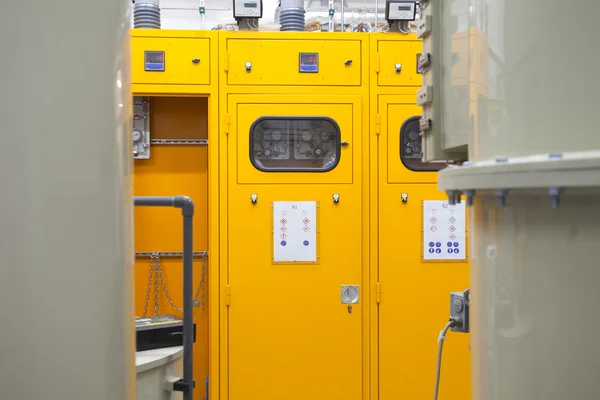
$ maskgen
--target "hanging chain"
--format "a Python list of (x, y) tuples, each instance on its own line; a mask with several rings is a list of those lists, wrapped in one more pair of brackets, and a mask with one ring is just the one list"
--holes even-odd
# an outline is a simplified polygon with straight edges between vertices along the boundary
[[(159, 316), (159, 279), (162, 286), (166, 298), (169, 303), (176, 311), (183, 312), (182, 308), (177, 307), (171, 297), (166, 284), (163, 271), (160, 264), (160, 256), (157, 252), (150, 255), (150, 262), (148, 284), (143, 317), (147, 317), (151, 287), (152, 277), (154, 273), (155, 289), (155, 293), (154, 306), (155, 316)], [(203, 311), (205, 310), (206, 302), (205, 280), (207, 261), (207, 254), (202, 255), (201, 277), (193, 302), (195, 307), (201, 305)], [(197, 300), (201, 297), (201, 301)]]
[(155, 253), (151, 255), (151, 259), (152, 261), (152, 256), (154, 256), (154, 264), (155, 268), (154, 272), (155, 286), (155, 302), (154, 306), (155, 312), (155, 316), (156, 318), (159, 314), (159, 276), (162, 272), (160, 264), (160, 256)]
[(151, 255), (151, 260), (149, 265), (148, 280), (147, 289), (146, 293), (144, 309), (143, 313), (143, 317), (146, 317), (147, 315), (151, 290), (152, 279), (153, 275), (154, 261), (154, 257), (155, 256)]
[[(195, 296), (194, 301), (195, 306), (201, 305), (203, 312), (206, 306), (205, 287), (205, 278), (207, 262), (207, 254), (202, 255), (201, 277)], [(201, 293), (201, 301), (199, 304), (198, 299)]]

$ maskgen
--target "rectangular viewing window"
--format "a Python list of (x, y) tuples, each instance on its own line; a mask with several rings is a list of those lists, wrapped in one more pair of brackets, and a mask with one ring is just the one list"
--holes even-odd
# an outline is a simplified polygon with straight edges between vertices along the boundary
[(340, 156), (340, 129), (336, 122), (329, 118), (323, 117), (264, 117), (255, 121), (250, 130), (250, 156), (252, 164), (260, 171), (271, 172), (325, 172), (333, 170), (339, 162)]

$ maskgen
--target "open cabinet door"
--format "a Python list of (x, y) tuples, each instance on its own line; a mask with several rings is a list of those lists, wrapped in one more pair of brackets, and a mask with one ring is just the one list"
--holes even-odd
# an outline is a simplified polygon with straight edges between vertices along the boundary
[(229, 400), (361, 400), (363, 395), (363, 268), (362, 163), (360, 96), (336, 96), (335, 105), (328, 96), (230, 95), (228, 101), (230, 126), (228, 140), (228, 289), (231, 301), (227, 313), (228, 331)]

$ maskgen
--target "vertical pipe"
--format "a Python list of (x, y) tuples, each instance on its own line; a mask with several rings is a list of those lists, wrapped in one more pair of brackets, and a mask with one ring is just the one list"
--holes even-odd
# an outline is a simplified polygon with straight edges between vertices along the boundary
[(182, 209), (183, 224), (183, 320), (184, 368), (184, 375), (181, 389), (183, 393), (184, 400), (193, 400), (193, 391), (194, 387), (193, 372), (193, 280), (193, 227), (194, 205), (192, 199), (186, 196), (165, 197), (143, 196), (134, 197), (134, 206), (140, 206), (163, 207), (173, 207)]
[(184, 400), (193, 400), (193, 390), (194, 386), (193, 369), (193, 292), (193, 215), (186, 215), (184, 210), (183, 233), (184, 237), (183, 250), (183, 288), (184, 302), (183, 300), (184, 330), (184, 381), (190, 385), (188, 390), (184, 394)]
[(375, 0), (375, 23), (373, 31), (376, 32), (377, 32), (378, 22), (379, 11), (378, 6), (378, 0)]
[(201, 29), (204, 30), (206, 29), (205, 16), (206, 9), (205, 4), (205, 0), (200, 0), (200, 7), (201, 13), (200, 11), (201, 19)]
[(328, 31), (330, 32), (334, 32), (334, 14), (333, 16), (332, 11), (334, 8), (334, 0), (329, 0), (329, 11), (328, 9), (329, 15), (329, 22)]
[(37, 399), (135, 400), (136, 392), (132, 233), (132, 169), (130, 57), (130, 0), (79, 1), (75, 0), (29, 0), (25, 1), (0, 1), (0, 48), (3, 53), (0, 106), (1, 135), (3, 143), (0, 147), (0, 237), (0, 348), (2, 372), (0, 378), (1, 398), (6, 400)]
[(341, 0), (341, 32), (344, 32), (345, 30), (344, 18), (345, 6), (345, 0)]

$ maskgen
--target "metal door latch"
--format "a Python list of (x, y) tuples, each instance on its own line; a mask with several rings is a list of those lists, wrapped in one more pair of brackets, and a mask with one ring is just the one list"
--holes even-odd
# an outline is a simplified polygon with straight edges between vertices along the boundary
[(340, 195), (336, 193), (337, 194), (333, 194), (333, 200), (334, 204), (338, 204), (340, 199)]
[(408, 194), (406, 193), (402, 193), (401, 196), (401, 200), (403, 204), (404, 202), (404, 204), (408, 202)]
[(396, 65), (395, 63), (395, 71), (397, 74), (401, 73), (402, 69), (402, 64), (397, 63)]
[(359, 304), (359, 286), (355, 285), (343, 285), (341, 288), (341, 300), (342, 304)]
[(346, 60), (345, 62), (345, 66), (350, 66), (352, 64), (352, 60), (348, 59), (350, 60)]
[(200, 61), (200, 59), (199, 58), (196, 58), (192, 59), (192, 61), (194, 64), (198, 64)]
[(251, 200), (252, 204), (256, 204), (258, 200), (258, 195), (256, 194), (252, 194), (251, 196)]
[(245, 69), (247, 72), (251, 72), (252, 68), (252, 63), (250, 62), (246, 62), (245, 65)]

